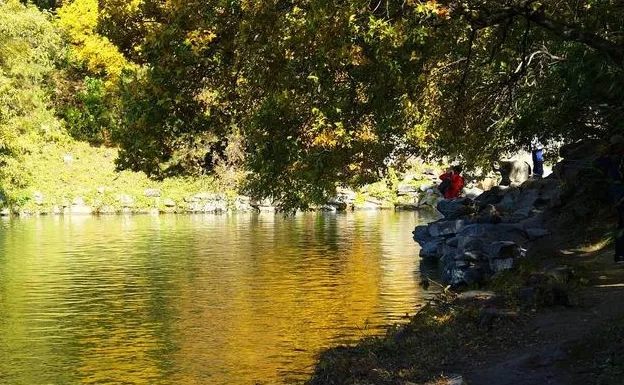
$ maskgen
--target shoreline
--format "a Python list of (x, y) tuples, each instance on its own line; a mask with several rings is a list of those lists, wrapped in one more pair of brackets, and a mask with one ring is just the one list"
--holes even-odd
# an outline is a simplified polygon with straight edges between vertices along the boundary
[[(448, 201), (438, 207), (445, 218), (414, 230), (414, 239), (422, 245), (421, 258), (437, 265), (443, 276), (445, 290), (440, 297), (411, 318), (409, 324), (389, 327), (386, 336), (360, 341), (357, 345), (336, 347), (323, 352), (308, 385), (347, 384), (408, 385), (516, 385), (595, 383), (600, 384), (619, 383), (624, 375), (624, 361), (619, 354), (624, 347), (624, 268), (613, 264), (613, 249), (609, 235), (617, 222), (613, 205), (600, 194), (607, 189), (597, 181), (591, 167), (600, 145), (586, 146), (582, 144), (562, 149), (563, 160), (555, 167), (553, 176), (506, 189), (494, 188), (475, 200)], [(426, 277), (421, 285), (429, 286)]]

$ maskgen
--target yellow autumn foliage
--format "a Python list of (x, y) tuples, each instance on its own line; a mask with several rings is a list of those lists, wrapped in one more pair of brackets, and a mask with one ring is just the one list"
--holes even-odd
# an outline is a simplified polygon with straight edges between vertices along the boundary
[(64, 3), (57, 11), (57, 23), (68, 36), (72, 48), (71, 53), (72, 59), (85, 65), (90, 72), (100, 75), (104, 75), (108, 83), (116, 81), (124, 69), (130, 66), (128, 61), (114, 44), (108, 39), (98, 34), (96, 30), (99, 18), (99, 9), (98, 0), (74, 0)]

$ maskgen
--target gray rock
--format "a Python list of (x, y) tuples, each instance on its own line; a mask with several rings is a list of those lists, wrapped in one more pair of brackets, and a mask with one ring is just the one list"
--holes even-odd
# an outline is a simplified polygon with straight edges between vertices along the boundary
[(494, 259), (490, 259), (489, 262), (489, 267), (492, 274), (496, 274), (502, 271), (508, 270), (512, 269), (515, 265), (515, 259), (513, 258), (498, 258)]
[(240, 196), (235, 199), (234, 204), (234, 210), (238, 212), (248, 212), (253, 210), (253, 208), (250, 204), (250, 201), (248, 197), (244, 197)]
[(34, 203), (37, 205), (43, 205), (44, 201), (44, 194), (39, 191), (37, 191), (33, 193)]
[(227, 203), (224, 201), (211, 201), (204, 204), (200, 207), (198, 211), (205, 213), (219, 213), (227, 211)]
[(490, 291), (474, 290), (463, 292), (458, 294), (458, 300), (470, 300), (489, 301), (497, 297), (497, 293)]
[(458, 249), (449, 245), (445, 244), (447, 243), (442, 243), (440, 250), (441, 255), (441, 259), (444, 260), (444, 263), (451, 263), (456, 260), (455, 257), (458, 253)]
[(152, 188), (144, 190), (144, 196), (147, 197), (159, 197), (161, 196), (161, 192), (157, 189), (150, 189)]
[(163, 203), (165, 207), (174, 207), (176, 206), (176, 202), (172, 199), (168, 198), (164, 200)]
[(105, 191), (105, 187), (98, 187), (96, 191), (97, 191), (98, 194), (103, 194)]
[(472, 223), (464, 220), (453, 220), (451, 221), (441, 221), (435, 222), (430, 224), (428, 228), (429, 234), (434, 237), (456, 234), (460, 232), (465, 226)]
[(135, 198), (129, 195), (125, 194), (121, 194), (117, 196), (117, 199), (122, 208), (129, 208), (133, 207), (135, 202)]
[(321, 205), (315, 208), (319, 211), (331, 212), (335, 212), (337, 211), (337, 207), (335, 205), (329, 204), (324, 204), (326, 205)]
[(426, 184), (422, 184), (419, 189), (421, 192), (425, 192), (429, 190), (433, 190), (435, 187), (434, 185)]
[(483, 251), (483, 243), (482, 239), (474, 237), (468, 236), (459, 236), (458, 239), (458, 243), (457, 248), (464, 252), (468, 251), (479, 252)]
[(446, 239), (445, 244), (452, 247), (457, 248), (458, 248), (459, 241), (459, 237), (453, 236), (453, 237)]
[(482, 253), (478, 251), (465, 251), (462, 253), (457, 255), (456, 258), (462, 259), (463, 260), (475, 262), (481, 261), (485, 258), (484, 257)]
[(354, 207), (354, 210), (379, 210), (381, 207), (381, 202), (373, 198), (367, 198), (365, 202), (359, 203), (355, 203), (353, 207)]
[(72, 205), (70, 212), (73, 215), (89, 215), (93, 213), (93, 209), (90, 207), (83, 204), (78, 204), (80, 205)]
[(541, 228), (530, 228), (525, 230), (526, 233), (529, 238), (529, 239), (533, 240), (546, 236), (551, 234), (548, 230)]
[(501, 241), (497, 242), (494, 242), (483, 246), (484, 253), (491, 259), (510, 259), (520, 258), (522, 255), (522, 251), (521, 247), (514, 242), (508, 241)]
[(514, 228), (507, 225), (501, 224), (478, 223), (476, 224), (469, 224), (464, 227), (457, 235), (464, 237), (481, 237), (495, 233), (499, 233), (507, 231)]
[(417, 199), (415, 203), (396, 203), (395, 206), (395, 210), (400, 211), (414, 211), (418, 210), (420, 206), (419, 205), (418, 201)]
[(217, 194), (203, 192), (201, 193), (196, 194), (192, 197), (197, 201), (202, 200), (217, 200)]
[(440, 199), (437, 195), (429, 194), (422, 198), (419, 202), (419, 207), (423, 207), (424, 206), (434, 208), (437, 204)]
[(430, 241), (432, 238), (428, 230), (428, 226), (426, 225), (421, 225), (416, 227), (412, 233), (413, 235), (413, 239), (418, 243), (421, 245)]
[(460, 266), (454, 264), (445, 266), (442, 271), (441, 277), (443, 282), (454, 287), (465, 285), (472, 285), (483, 281), (483, 271), (478, 267), (462, 262)]
[(510, 223), (511, 222), (519, 222), (530, 217), (533, 212), (533, 207), (532, 207), (526, 206), (528, 207), (522, 207), (515, 210), (509, 218)]
[(412, 185), (408, 185), (400, 184), (397, 189), (397, 195), (402, 196), (407, 195), (412, 196), (417, 194), (421, 190), (416, 187)]
[(469, 198), (461, 198), (457, 199), (444, 199), (439, 201), (436, 206), (437, 210), (447, 219), (456, 219), (468, 215), (475, 213), (476, 209), (473, 200)]
[(8, 208), (2, 208), (4, 209), (0, 210), (0, 216), (7, 217), (5, 216), (10, 216), (10, 212)]
[(469, 188), (464, 188), (463, 191), (464, 196), (469, 198), (474, 199), (484, 193), (484, 190), (482, 190), (476, 187), (473, 187)]
[(85, 206), (85, 201), (83, 197), (79, 196), (73, 199), (71, 203), (72, 206)]
[(504, 211), (511, 212), (515, 211), (517, 202), (521, 195), (521, 191), (515, 187), (511, 187), (506, 190), (502, 199), (497, 206), (498, 211)]
[(531, 175), (531, 167), (526, 161), (518, 160), (508, 160), (499, 162), (499, 167), (494, 170), (500, 172), (501, 176), (501, 182), (498, 184), (505, 186), (518, 186), (527, 180), (528, 180)]
[(420, 257), (431, 261), (433, 260), (437, 260), (441, 254), (441, 248), (444, 240), (441, 238), (436, 238), (422, 245), (419, 254)]

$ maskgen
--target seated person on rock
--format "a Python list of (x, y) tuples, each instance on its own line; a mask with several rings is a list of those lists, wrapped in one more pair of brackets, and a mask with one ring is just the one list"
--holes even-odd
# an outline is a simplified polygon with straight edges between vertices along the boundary
[(440, 176), (442, 183), (438, 187), (441, 194), (447, 199), (453, 199), (459, 197), (461, 191), (464, 185), (465, 181), (461, 175), (462, 167), (458, 165), (456, 165)]

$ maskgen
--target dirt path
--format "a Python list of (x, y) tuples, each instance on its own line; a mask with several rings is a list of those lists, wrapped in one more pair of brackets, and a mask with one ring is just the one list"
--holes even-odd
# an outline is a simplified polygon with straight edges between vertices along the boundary
[[(573, 294), (572, 307), (559, 307), (539, 312), (516, 331), (526, 343), (515, 347), (508, 352), (497, 350), (475, 363), (468, 359), (459, 365), (463, 368), (463, 375), (469, 385), (494, 385), (581, 384), (604, 383), (595, 381), (595, 370), (601, 370), (598, 362), (593, 362), (590, 350), (595, 349), (602, 353), (600, 343), (596, 344), (596, 335), (601, 333), (606, 321), (621, 322), (624, 312), (624, 266), (613, 264), (611, 249), (592, 253), (584, 254), (579, 253), (566, 256), (566, 260), (572, 264), (587, 268), (588, 286)], [(612, 342), (624, 348), (624, 344), (621, 340)], [(624, 384), (624, 378), (620, 377), (618, 384)], [(595, 360), (601, 361), (598, 353)]]

